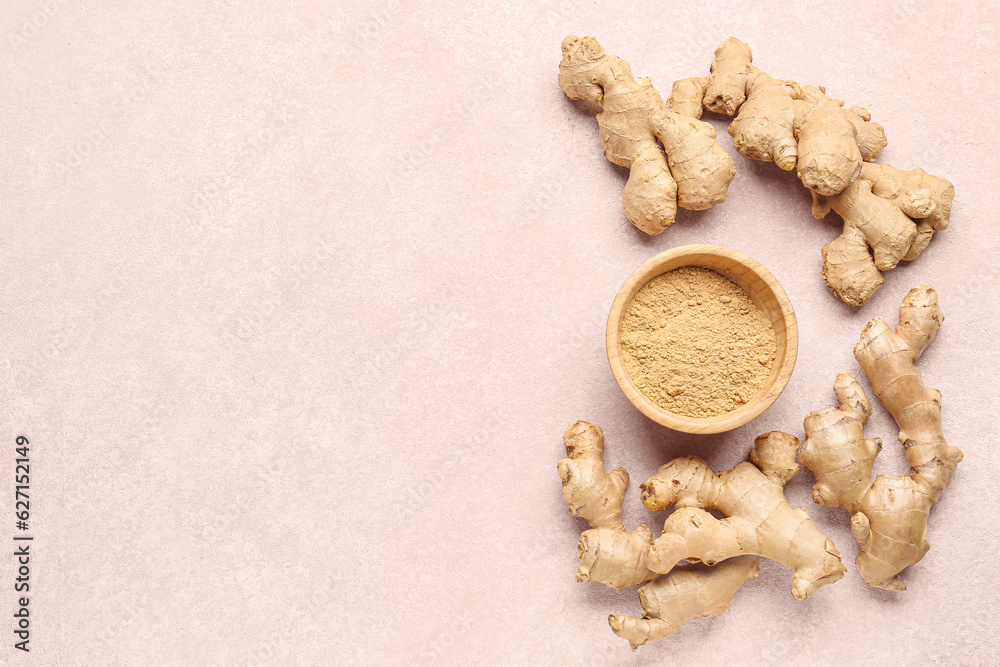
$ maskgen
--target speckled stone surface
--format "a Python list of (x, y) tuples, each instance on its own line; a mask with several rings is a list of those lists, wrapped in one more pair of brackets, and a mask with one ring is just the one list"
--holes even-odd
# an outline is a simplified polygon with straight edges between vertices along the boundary
[[(13, 533), (13, 441), (22, 432), (32, 440), (32, 652), (23, 655), (4, 634), (0, 664), (72, 665), (563, 664), (987, 665), (1000, 649), (995, 626), (998, 449), (998, 271), (996, 121), (999, 16), (996, 2), (793, 3), (427, 2), (271, 4), (246, 0), (101, 5), (39, 0), (0, 6), (0, 316), (0, 511), (0, 541)], [(669, 640), (632, 652), (608, 628), (607, 614), (640, 612), (636, 594), (573, 581), (581, 522), (567, 513), (556, 472), (563, 430), (575, 418), (598, 422), (607, 434), (606, 462), (630, 471), (625, 524), (661, 523), (639, 504), (637, 485), (671, 457), (697, 453), (719, 470), (741, 461), (758, 433), (781, 428), (801, 437), (803, 416), (830, 403), (837, 371), (860, 372), (851, 351), (866, 320), (879, 315), (891, 320), (911, 285), (935, 285), (948, 321), (919, 363), (927, 384), (943, 391), (945, 435), (966, 453), (951, 486), (930, 517), (930, 554), (903, 574), (910, 590), (896, 595), (866, 587), (851, 563), (856, 551), (847, 513), (813, 505), (807, 471), (788, 484), (791, 503), (804, 505), (846, 556), (848, 575), (804, 602), (790, 597), (791, 572), (769, 561), (719, 618), (693, 620)], [(673, 79), (706, 73), (716, 45), (732, 34), (751, 44), (757, 64), (772, 75), (825, 86), (831, 96), (869, 109), (890, 140), (879, 161), (948, 177), (958, 190), (951, 224), (918, 260), (886, 274), (886, 285), (865, 308), (853, 309), (834, 299), (820, 279), (820, 247), (838, 234), (837, 220), (814, 221), (808, 195), (792, 175), (736, 155), (723, 118), (709, 117), (739, 168), (727, 202), (703, 213), (684, 212), (660, 237), (648, 238), (629, 226), (619, 204), (627, 173), (603, 159), (593, 112), (568, 100), (556, 85), (561, 40), (590, 33), (666, 94)], [(760, 418), (733, 433), (698, 437), (670, 432), (639, 415), (615, 385), (604, 351), (605, 317), (619, 285), (646, 258), (676, 245), (708, 242), (736, 248), (761, 261), (780, 280), (796, 308), (800, 331), (798, 365), (782, 397)], [(868, 429), (886, 443), (876, 471), (900, 474), (907, 466), (890, 417), (879, 406)], [(0, 614), (13, 614), (14, 558), (0, 556)]]

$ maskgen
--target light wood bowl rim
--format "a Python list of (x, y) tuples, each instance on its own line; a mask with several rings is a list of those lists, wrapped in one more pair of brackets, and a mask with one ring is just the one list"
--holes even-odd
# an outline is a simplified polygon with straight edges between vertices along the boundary
[[(784, 389), (792, 373), (797, 355), (797, 325), (792, 305), (786, 293), (773, 275), (761, 264), (746, 254), (730, 248), (708, 244), (693, 244), (673, 248), (656, 255), (636, 269), (625, 282), (614, 299), (607, 324), (606, 339), (609, 362), (616, 380), (628, 400), (650, 419), (671, 429), (687, 433), (706, 434), (726, 432), (750, 422), (771, 406)], [(635, 386), (624, 365), (621, 346), (620, 329), (624, 313), (634, 296), (649, 280), (670, 270), (684, 266), (700, 266), (719, 272), (735, 282), (753, 297), (745, 279), (720, 269), (719, 263), (698, 263), (706, 257), (716, 257), (724, 261), (735, 262), (758, 278), (771, 293), (780, 308), (769, 308), (753, 300), (774, 323), (778, 320), (784, 323), (784, 351), (782, 355), (779, 327), (775, 328), (779, 352), (767, 382), (757, 396), (735, 410), (717, 416), (702, 418), (689, 417), (664, 410), (652, 402)]]

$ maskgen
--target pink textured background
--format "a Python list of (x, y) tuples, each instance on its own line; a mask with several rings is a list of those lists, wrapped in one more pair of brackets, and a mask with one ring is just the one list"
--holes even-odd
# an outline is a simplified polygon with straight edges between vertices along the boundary
[[(33, 439), (33, 653), (13, 651), (13, 635), (0, 633), (2, 664), (749, 664), (989, 664), (1000, 647), (995, 627), (998, 472), (997, 189), (998, 10), (995, 2), (706, 3), (482, 2), (295, 3), (287, 7), (251, 0), (91, 3), (33, 0), (0, 7), (0, 316), (0, 541), (12, 532), (13, 439), (21, 432)], [(865, 587), (856, 571), (804, 602), (790, 598), (791, 572), (768, 561), (721, 618), (693, 620), (672, 638), (634, 653), (607, 628), (607, 613), (639, 612), (636, 594), (575, 583), (576, 543), (583, 524), (567, 513), (555, 469), (567, 423), (582, 417), (605, 427), (608, 463), (631, 472), (626, 525), (662, 521), (640, 507), (636, 485), (670, 458), (693, 452), (720, 470), (742, 460), (757, 433), (779, 428), (800, 436), (804, 414), (829, 404), (837, 371), (860, 372), (850, 352), (864, 323), (876, 314), (892, 320), (906, 289), (921, 282), (937, 286), (948, 321), (919, 364), (926, 380), (944, 393), (946, 435), (966, 456), (930, 523), (931, 553), (904, 574), (910, 590), (895, 595)], [(815, 221), (795, 176), (735, 155), (722, 118), (710, 119), (740, 169), (726, 203), (704, 213), (686, 213), (660, 237), (647, 238), (628, 225), (619, 205), (626, 173), (603, 160), (594, 118), (565, 98), (555, 82), (562, 38), (591, 33), (665, 93), (675, 78), (705, 73), (716, 45), (732, 33), (751, 44), (757, 64), (773, 75), (826, 86), (832, 96), (867, 107), (891, 141), (879, 160), (948, 177), (958, 189), (952, 224), (916, 262), (886, 274), (886, 285), (866, 308), (851, 309), (830, 296), (820, 278), (820, 247), (838, 234), (837, 220)], [(633, 269), (658, 251), (695, 241), (730, 245), (758, 259), (780, 279), (795, 307), (801, 332), (798, 365), (782, 397), (757, 421), (727, 435), (696, 437), (669, 432), (641, 416), (622, 396), (605, 361), (604, 324), (614, 293)], [(813, 505), (805, 472), (788, 487), (852, 563), (856, 550), (847, 514)], [(906, 468), (891, 420), (879, 406), (869, 429), (887, 442), (877, 470), (899, 474)], [(0, 556), (0, 616), (13, 613), (13, 558)]]

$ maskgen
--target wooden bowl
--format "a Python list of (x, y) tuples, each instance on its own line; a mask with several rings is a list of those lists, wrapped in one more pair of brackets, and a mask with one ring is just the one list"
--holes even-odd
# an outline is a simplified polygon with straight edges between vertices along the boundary
[[(610, 312), (607, 328), (607, 349), (610, 364), (616, 380), (628, 399), (646, 416), (664, 426), (682, 432), (704, 434), (726, 432), (747, 423), (765, 411), (782, 392), (793, 370), (797, 352), (797, 326), (792, 306), (785, 292), (773, 275), (754, 259), (736, 250), (714, 245), (686, 245), (660, 253), (639, 267), (628, 279), (617, 294)], [(635, 385), (624, 365), (620, 334), (623, 316), (635, 294), (651, 279), (666, 272), (685, 266), (703, 267), (715, 271), (731, 280), (744, 290), (753, 302), (770, 320), (776, 336), (776, 353), (771, 372), (763, 388), (750, 400), (736, 409), (716, 416), (701, 418), (691, 417), (667, 411), (650, 401)]]

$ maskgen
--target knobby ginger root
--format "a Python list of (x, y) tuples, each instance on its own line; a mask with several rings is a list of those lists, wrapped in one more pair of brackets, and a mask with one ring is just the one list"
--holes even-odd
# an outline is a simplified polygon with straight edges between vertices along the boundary
[[(800, 441), (786, 433), (775, 431), (758, 437), (750, 456), (752, 462), (743, 462), (717, 476), (703, 459), (693, 456), (680, 457), (662, 467), (655, 475), (641, 485), (643, 504), (650, 510), (662, 510), (674, 505), (677, 509), (666, 519), (662, 535), (650, 545), (646, 566), (653, 571), (668, 573), (683, 559), (713, 565), (729, 558), (742, 555), (756, 555), (774, 560), (794, 570), (792, 594), (797, 599), (809, 598), (819, 587), (839, 580), (846, 572), (837, 548), (812, 522), (805, 507), (792, 508), (784, 497), (784, 484), (801, 469), (795, 460)], [(719, 510), (726, 518), (717, 520), (707, 509)]]
[(591, 528), (582, 534), (578, 546), (580, 565), (576, 578), (580, 582), (596, 581), (618, 589), (649, 581), (660, 576), (646, 567), (646, 551), (653, 537), (649, 526), (641, 525), (630, 533), (625, 531), (621, 518), (621, 508), (625, 490), (629, 482), (628, 474), (622, 467), (606, 473), (603, 462), (604, 434), (599, 426), (583, 421), (572, 422), (563, 436), (568, 458), (559, 461), (558, 469), (563, 485), (563, 495), (569, 506), (571, 514), (586, 519)]
[(753, 65), (750, 47), (732, 36), (717, 48), (710, 76), (677, 81), (667, 105), (700, 118), (700, 107), (735, 117), (729, 128), (737, 151), (749, 158), (776, 163), (783, 170), (795, 169), (802, 183), (813, 193), (813, 215), (822, 219), (832, 208), (845, 222), (843, 235), (823, 248), (824, 279), (837, 297), (852, 305), (864, 305), (883, 283), (881, 272), (895, 267), (900, 260), (914, 260), (927, 245), (933, 233), (947, 227), (954, 191), (952, 183), (919, 170), (901, 171), (890, 166), (871, 164), (887, 144), (882, 126), (870, 121), (870, 113), (862, 107), (843, 108), (843, 102), (827, 97), (823, 88), (772, 78)]
[(644, 618), (610, 615), (609, 622), (615, 633), (629, 641), (633, 649), (642, 644), (669, 636), (691, 617), (720, 615), (744, 581), (757, 575), (759, 568), (757, 560), (736, 561), (711, 568), (679, 569), (663, 577), (645, 566), (652, 535), (648, 526), (642, 524), (631, 533), (625, 531), (621, 519), (621, 504), (629, 481), (627, 471), (619, 468), (607, 474), (603, 462), (604, 433), (598, 425), (577, 420), (569, 426), (563, 437), (568, 457), (559, 462), (558, 469), (563, 485), (563, 494), (573, 515), (585, 518), (591, 528), (582, 534), (578, 551), (581, 564), (576, 577), (580, 582), (597, 581), (617, 589), (657, 579), (638, 590), (644, 612)]
[(634, 77), (627, 62), (615, 56), (607, 55), (595, 38), (571, 35), (563, 41), (559, 77), (560, 88), (572, 99), (585, 99), (600, 103), (603, 110), (597, 116), (603, 150), (608, 160), (631, 170), (623, 198), (623, 207), (631, 223), (648, 234), (658, 234), (675, 221), (676, 207), (702, 211), (726, 200), (729, 185), (735, 174), (735, 164), (717, 142), (714, 128), (709, 124), (667, 108), (649, 79)]
[(867, 302), (884, 283), (880, 271), (894, 268), (900, 260), (913, 260), (926, 248), (934, 232), (947, 228), (955, 188), (949, 181), (929, 175), (921, 169), (904, 171), (883, 164), (864, 164), (858, 179), (836, 196), (826, 197), (813, 193), (813, 216), (823, 218), (832, 209), (844, 219), (844, 233), (823, 248), (823, 276), (830, 289), (842, 300), (852, 305), (861, 305)]
[(632, 650), (645, 643), (664, 639), (672, 635), (684, 623), (694, 617), (716, 616), (725, 612), (732, 597), (746, 581), (759, 575), (759, 559), (737, 559), (722, 563), (714, 567), (696, 566), (674, 570), (669, 574), (639, 588), (638, 592), (644, 613), (642, 618), (623, 615), (609, 615), (609, 622), (615, 634), (629, 641)]
[(716, 50), (716, 59), (711, 68), (712, 74), (708, 77), (685, 79), (676, 83), (667, 104), (672, 108), (685, 108), (700, 118), (702, 105), (712, 111), (731, 116), (736, 115), (741, 107), (746, 107), (730, 126), (729, 133), (736, 139), (735, 146), (740, 153), (753, 159), (775, 162), (783, 170), (791, 170), (796, 166), (797, 149), (793, 131), (796, 118), (795, 101), (801, 99), (801, 88), (794, 82), (774, 79), (752, 66), (749, 47), (731, 37)]
[(870, 114), (861, 107), (843, 109), (843, 102), (826, 97), (824, 88), (810, 86), (800, 87), (796, 82), (776, 79), (764, 73), (753, 65), (750, 47), (731, 36), (718, 49), (708, 77), (686, 81), (681, 91), (676, 86), (670, 102), (671, 106), (694, 109), (691, 97), (701, 91), (703, 106), (712, 111), (736, 117), (729, 129), (738, 152), (753, 159), (775, 162), (783, 170), (797, 169), (797, 174), (807, 188), (823, 195), (835, 195), (856, 179), (863, 160), (872, 161), (887, 143), (881, 125), (870, 122)]
[(929, 548), (926, 534), (928, 513), (948, 485), (963, 452), (947, 444), (942, 434), (940, 392), (925, 386), (915, 362), (934, 337), (944, 319), (933, 287), (917, 286), (904, 298), (895, 332), (879, 317), (866, 324), (854, 353), (879, 399), (895, 419), (911, 470), (907, 477), (877, 476), (873, 483), (871, 477), (872, 465), (881, 447), (880, 439), (864, 439), (863, 426), (873, 409), (859, 383), (848, 373), (839, 374), (834, 387), (839, 405), (810, 413), (804, 421), (806, 439), (799, 458), (817, 479), (812, 495), (818, 504), (843, 508), (852, 514), (852, 531), (861, 548), (855, 564), (864, 579), (870, 586), (897, 591), (907, 588), (898, 575), (905, 568), (921, 560)]

